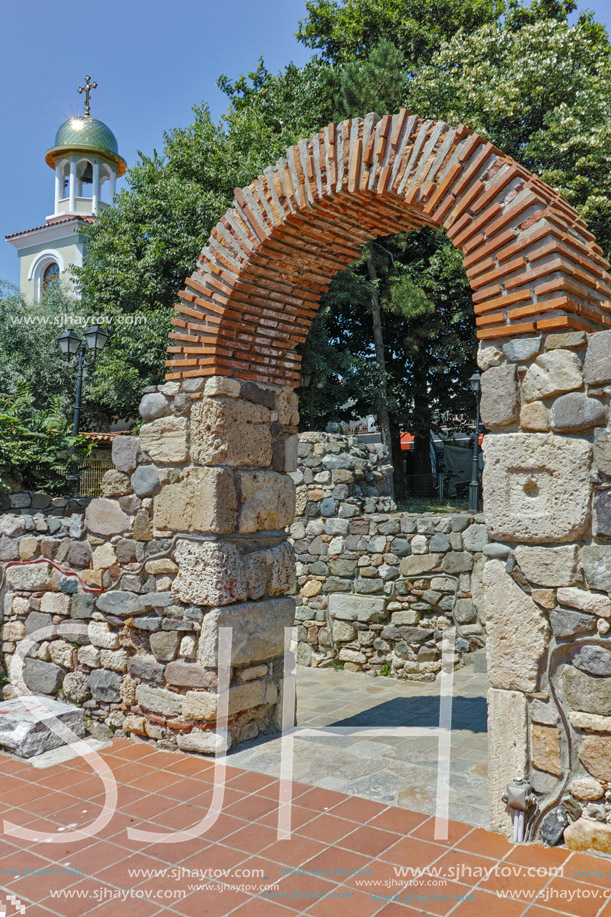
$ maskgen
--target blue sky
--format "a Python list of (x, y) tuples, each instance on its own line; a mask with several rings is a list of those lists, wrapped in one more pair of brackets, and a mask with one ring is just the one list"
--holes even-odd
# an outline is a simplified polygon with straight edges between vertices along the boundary
[[(227, 100), (216, 87), (216, 79), (222, 72), (232, 77), (255, 68), (260, 54), (270, 69), (277, 70), (290, 60), (303, 64), (310, 54), (294, 37), (297, 22), (305, 13), (305, 0), (106, 0), (94, 4), (67, 0), (59, 6), (44, 0), (27, 0), (23, 4), (3, 3), (0, 22), (3, 39), (0, 60), (0, 120), (4, 141), (0, 148), (0, 279), (18, 282), (18, 261), (15, 249), (3, 240), (3, 235), (40, 225), (53, 209), (53, 173), (44, 162), (44, 151), (52, 145), (58, 125), (68, 117), (82, 111), (82, 97), (75, 91), (89, 72), (100, 87), (92, 93), (92, 114), (107, 123), (117, 136), (120, 151), (130, 166), (140, 150), (147, 153), (162, 146), (163, 130), (190, 122), (192, 105), (204, 98), (217, 118), (227, 108)], [(591, 0), (586, 4), (611, 28), (611, 0)]]

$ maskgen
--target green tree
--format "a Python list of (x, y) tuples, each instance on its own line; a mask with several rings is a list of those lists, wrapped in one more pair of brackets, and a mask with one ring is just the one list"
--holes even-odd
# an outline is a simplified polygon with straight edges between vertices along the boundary
[(470, 33), (486, 23), (496, 21), (505, 9), (505, 0), (307, 0), (307, 17), (299, 23), (297, 37), (304, 45), (320, 52), (323, 59), (333, 64), (345, 64), (356, 60), (367, 59), (372, 48), (384, 39), (393, 43), (404, 55), (410, 69), (429, 59), (442, 43), (460, 31)]
[(0, 393), (0, 492), (11, 491), (21, 488), (57, 493), (65, 492), (66, 486), (66, 473), (75, 469), (88, 453), (92, 445), (82, 436), (72, 436), (69, 419), (65, 416), (60, 396), (53, 397), (48, 408), (44, 410), (35, 408), (35, 397), (29, 384), (21, 381), (13, 394)]
[(602, 245), (611, 249), (611, 46), (606, 30), (588, 14), (571, 27), (565, 22), (546, 19), (514, 28), (512, 23), (487, 25), (471, 35), (457, 36), (444, 45), (410, 83), (408, 104), (422, 114), (456, 123), (463, 121), (557, 189), (581, 212)]

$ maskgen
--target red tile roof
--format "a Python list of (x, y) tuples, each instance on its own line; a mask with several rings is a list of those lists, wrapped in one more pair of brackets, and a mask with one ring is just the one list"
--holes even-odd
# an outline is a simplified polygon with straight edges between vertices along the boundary
[(53, 226), (70, 222), (77, 221), (91, 224), (95, 222), (94, 217), (82, 216), (71, 216), (64, 219), (55, 220), (33, 228), (4, 236), (7, 240), (46, 228), (49, 226)]

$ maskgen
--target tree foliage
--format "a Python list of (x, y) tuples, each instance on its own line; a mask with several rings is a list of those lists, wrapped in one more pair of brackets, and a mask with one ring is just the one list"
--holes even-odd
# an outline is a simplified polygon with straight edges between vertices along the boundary
[(13, 490), (17, 487), (54, 493), (64, 492), (66, 488), (66, 473), (74, 470), (90, 450), (90, 445), (84, 436), (72, 436), (69, 422), (64, 412), (60, 396), (53, 396), (48, 409), (38, 409), (35, 405), (36, 399), (29, 384), (22, 381), (13, 394), (0, 394), (0, 491)]

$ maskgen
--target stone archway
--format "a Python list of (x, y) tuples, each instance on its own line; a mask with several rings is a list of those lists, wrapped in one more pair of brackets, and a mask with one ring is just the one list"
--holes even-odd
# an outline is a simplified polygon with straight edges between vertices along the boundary
[[(510, 819), (501, 797), (508, 780), (544, 772), (550, 778), (539, 794), (541, 814), (558, 804), (579, 767), (598, 781), (611, 781), (611, 739), (600, 735), (599, 679), (611, 657), (603, 641), (611, 587), (611, 525), (603, 486), (611, 472), (611, 438), (605, 430), (608, 395), (601, 386), (611, 381), (611, 290), (603, 253), (579, 215), (553, 190), (469, 129), (423, 120), (403, 111), (391, 117), (370, 116), (330, 126), (296, 146), (247, 188), (236, 191), (234, 207), (219, 221), (180, 297), (169, 349), (166, 393), (184, 401), (171, 418), (144, 425), (140, 448), (157, 463), (180, 466), (155, 498), (154, 525), (158, 531), (205, 536), (203, 543), (178, 542), (174, 594), (182, 601), (214, 609), (205, 613), (196, 659), (205, 668), (217, 664), (217, 627), (232, 623), (235, 634), (230, 712), (234, 738), (248, 737), (267, 726), (277, 711), (281, 684), (282, 628), (290, 624), (293, 560), (284, 529), (292, 517), (297, 421), (295, 388), (300, 377), (296, 346), (304, 341), (320, 299), (334, 275), (358, 256), (362, 244), (373, 237), (430, 225), (443, 228), (462, 253), (473, 292), (482, 376), (482, 414), (488, 430), (484, 498), (492, 544), (486, 570), (490, 703), (491, 823), (496, 830), (507, 831)], [(216, 704), (202, 680), (187, 695), (182, 714), (195, 726), (182, 747), (210, 751)], [(589, 632), (587, 652), (573, 636)], [(159, 438), (179, 445), (165, 454)]]

